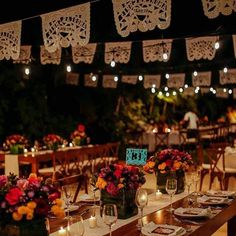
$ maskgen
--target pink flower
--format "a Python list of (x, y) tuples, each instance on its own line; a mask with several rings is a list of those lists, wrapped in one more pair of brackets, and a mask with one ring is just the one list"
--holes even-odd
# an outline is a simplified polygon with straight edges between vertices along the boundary
[(1, 175), (0, 178), (0, 187), (3, 187), (7, 182), (7, 176), (3, 175)]
[(18, 187), (22, 190), (26, 189), (28, 187), (28, 183), (30, 183), (25, 179), (19, 179), (17, 182), (17, 187)]
[(18, 203), (20, 199), (20, 198), (23, 194), (21, 190), (19, 188), (13, 187), (15, 188), (10, 189), (8, 193), (6, 194), (5, 198), (10, 205), (14, 205)]

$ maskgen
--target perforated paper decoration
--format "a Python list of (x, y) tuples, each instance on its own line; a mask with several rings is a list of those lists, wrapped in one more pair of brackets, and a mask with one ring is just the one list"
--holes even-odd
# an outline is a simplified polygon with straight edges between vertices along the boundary
[(106, 88), (115, 88), (117, 87), (117, 83), (118, 82), (114, 81), (114, 75), (103, 75), (103, 87)]
[(125, 83), (132, 84), (136, 84), (137, 82), (138, 76), (136, 75), (123, 75), (121, 79), (122, 82)]
[(202, 94), (206, 94), (210, 92), (209, 87), (202, 87), (201, 86), (200, 91)]
[(229, 96), (227, 89), (225, 92), (223, 88), (216, 88), (216, 97), (223, 98), (228, 98)]
[(113, 0), (113, 8), (114, 16), (117, 32), (123, 37), (128, 36), (131, 32), (135, 32), (138, 30), (142, 32), (145, 32), (149, 30), (154, 30), (156, 26), (160, 29), (165, 29), (170, 26), (171, 16), (171, 0), (141, 0), (143, 1), (137, 0)]
[(17, 63), (28, 64), (31, 60), (31, 47), (33, 46), (27, 45), (23, 46), (20, 46), (20, 51), (19, 58), (15, 60), (13, 60), (13, 63)]
[(50, 52), (54, 52), (61, 47), (65, 48), (71, 46), (81, 45), (82, 46), (86, 45), (89, 41), (90, 33), (90, 2), (83, 4), (71, 7), (57, 11), (41, 15), (42, 21), (42, 27), (44, 44), (46, 49)]
[[(96, 74), (85, 74), (84, 79), (84, 85), (87, 87), (97, 87), (98, 79), (98, 75)], [(92, 80), (92, 76), (96, 76), (96, 80)]]
[(169, 79), (167, 81), (167, 86), (170, 88), (179, 88), (184, 86), (185, 80), (185, 74), (183, 73), (179, 73), (175, 74), (171, 74), (169, 75)]
[(212, 60), (215, 56), (216, 51), (215, 47), (215, 43), (219, 40), (219, 37), (217, 36), (211, 36), (207, 37), (200, 37), (196, 38), (186, 39), (186, 45), (187, 57), (189, 61), (204, 59)]
[(199, 86), (210, 86), (211, 82), (211, 73), (210, 71), (208, 72), (198, 72), (197, 76), (194, 76), (192, 73), (192, 84), (194, 87)]
[(14, 22), (3, 24), (0, 25), (0, 60), (3, 60), (4, 58), (8, 60), (12, 58), (14, 60), (18, 59), (20, 54), (21, 33), (21, 28), (22, 22), (20, 21), (16, 21)]
[(74, 85), (75, 86), (79, 85), (79, 74), (77, 73), (67, 72), (66, 77), (66, 84), (70, 85)]
[(236, 84), (236, 69), (228, 69), (227, 73), (223, 73), (225, 72), (222, 70), (219, 71), (220, 75), (220, 83), (221, 85), (228, 84)]
[(80, 46), (78, 45), (74, 47), (72, 47), (72, 55), (73, 63), (77, 64), (81, 62), (88, 63), (86, 64), (91, 64), (93, 61), (96, 49), (97, 44), (96, 43), (92, 43), (84, 46)]
[(117, 42), (113, 43), (105, 43), (105, 63), (108, 64), (112, 62), (110, 61), (114, 61), (117, 63), (128, 63), (130, 59), (131, 49), (131, 42)]
[(195, 88), (193, 87), (187, 87), (186, 89), (185, 87), (183, 94), (186, 96), (194, 96), (195, 94)]
[[(143, 41), (143, 56), (144, 62), (153, 62), (158, 60), (159, 61), (168, 61), (170, 57), (172, 45), (172, 40), (170, 39), (166, 40), (149, 40)], [(167, 55), (167, 59), (164, 59), (163, 57), (163, 53), (166, 53)]]
[(55, 64), (59, 65), (61, 61), (61, 48), (57, 49), (56, 51), (51, 53), (46, 50), (45, 46), (41, 45), (40, 48), (40, 60), (42, 65), (51, 64)]
[(218, 17), (221, 12), (224, 15), (228, 15), (232, 14), (233, 11), (236, 11), (236, 0), (202, 0), (204, 14), (209, 18), (214, 18)]
[(159, 88), (160, 86), (161, 79), (161, 75), (144, 75), (144, 84), (143, 84), (145, 89), (155, 87), (155, 88)]

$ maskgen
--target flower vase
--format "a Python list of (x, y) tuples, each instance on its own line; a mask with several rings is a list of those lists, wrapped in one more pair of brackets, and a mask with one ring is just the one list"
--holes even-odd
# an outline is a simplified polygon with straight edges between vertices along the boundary
[(156, 175), (157, 190), (160, 190), (161, 192), (166, 194), (166, 182), (167, 178), (172, 176), (177, 179), (177, 189), (176, 194), (184, 192), (185, 182), (185, 172), (181, 170), (178, 171), (169, 173), (163, 173), (157, 172)]
[(11, 145), (9, 149), (11, 154), (23, 154), (24, 152), (24, 146), (19, 144), (14, 144), (16, 145)]
[(12, 221), (8, 223), (2, 222), (0, 222), (0, 235), (3, 236), (33, 236), (31, 235), (38, 236), (48, 236), (49, 234), (46, 224), (45, 219), (38, 219), (36, 220), (32, 220), (21, 222), (12, 222)]
[(118, 213), (118, 219), (126, 219), (135, 215), (138, 214), (138, 209), (135, 203), (135, 198), (136, 190), (125, 190), (119, 191), (119, 193), (118, 194), (114, 196), (110, 194), (104, 190), (101, 190), (101, 207), (105, 204), (116, 204)]

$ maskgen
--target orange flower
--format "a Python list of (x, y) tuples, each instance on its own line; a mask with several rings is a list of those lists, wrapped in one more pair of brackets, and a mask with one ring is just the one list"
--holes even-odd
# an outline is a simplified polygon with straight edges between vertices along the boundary
[(164, 170), (166, 167), (166, 163), (164, 162), (160, 164), (159, 163), (158, 168), (160, 170)]
[(17, 212), (13, 212), (12, 216), (15, 221), (20, 221), (22, 219), (23, 215)]

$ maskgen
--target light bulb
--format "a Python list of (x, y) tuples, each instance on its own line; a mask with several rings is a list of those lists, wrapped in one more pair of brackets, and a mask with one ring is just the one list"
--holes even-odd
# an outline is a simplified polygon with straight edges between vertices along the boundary
[(163, 59), (166, 60), (168, 59), (168, 54), (167, 53), (163, 53)]
[(143, 76), (141, 75), (139, 75), (138, 78), (139, 81), (142, 81), (143, 80)]
[(166, 79), (170, 79), (168, 78), (170, 77), (168, 73), (166, 73), (165, 76)]
[(188, 84), (185, 84), (184, 87), (187, 88), (188, 88)]
[(116, 64), (115, 61), (112, 60), (110, 64), (111, 67), (115, 67)]
[(198, 74), (197, 70), (196, 72), (195, 70), (193, 73), (194, 76), (197, 76)]
[(168, 96), (170, 95), (168, 91), (166, 94), (166, 97), (170, 97)]
[(216, 44), (214, 46), (216, 50), (219, 49), (220, 45), (218, 41), (214, 43)]
[(176, 91), (173, 91), (173, 95), (176, 96), (177, 95)]
[(96, 81), (97, 77), (96, 79), (96, 75), (94, 75), (91, 77), (92, 81)]
[(168, 87), (165, 87), (164, 90), (167, 91), (168, 91)]
[(163, 94), (160, 90), (158, 94), (160, 96), (162, 96)]
[(28, 75), (30, 74), (30, 70), (27, 66), (25, 69), (25, 74)]
[(183, 92), (183, 88), (179, 88), (179, 92), (182, 93)]
[(68, 64), (66, 68), (67, 72), (71, 72), (71, 66), (69, 65)]
[(114, 81), (117, 82), (118, 80), (118, 76), (114, 76)]
[(152, 87), (151, 90), (152, 93), (155, 93), (156, 91), (155, 87)]
[(229, 72), (228, 71), (227, 67), (224, 67), (223, 72), (225, 73)]

